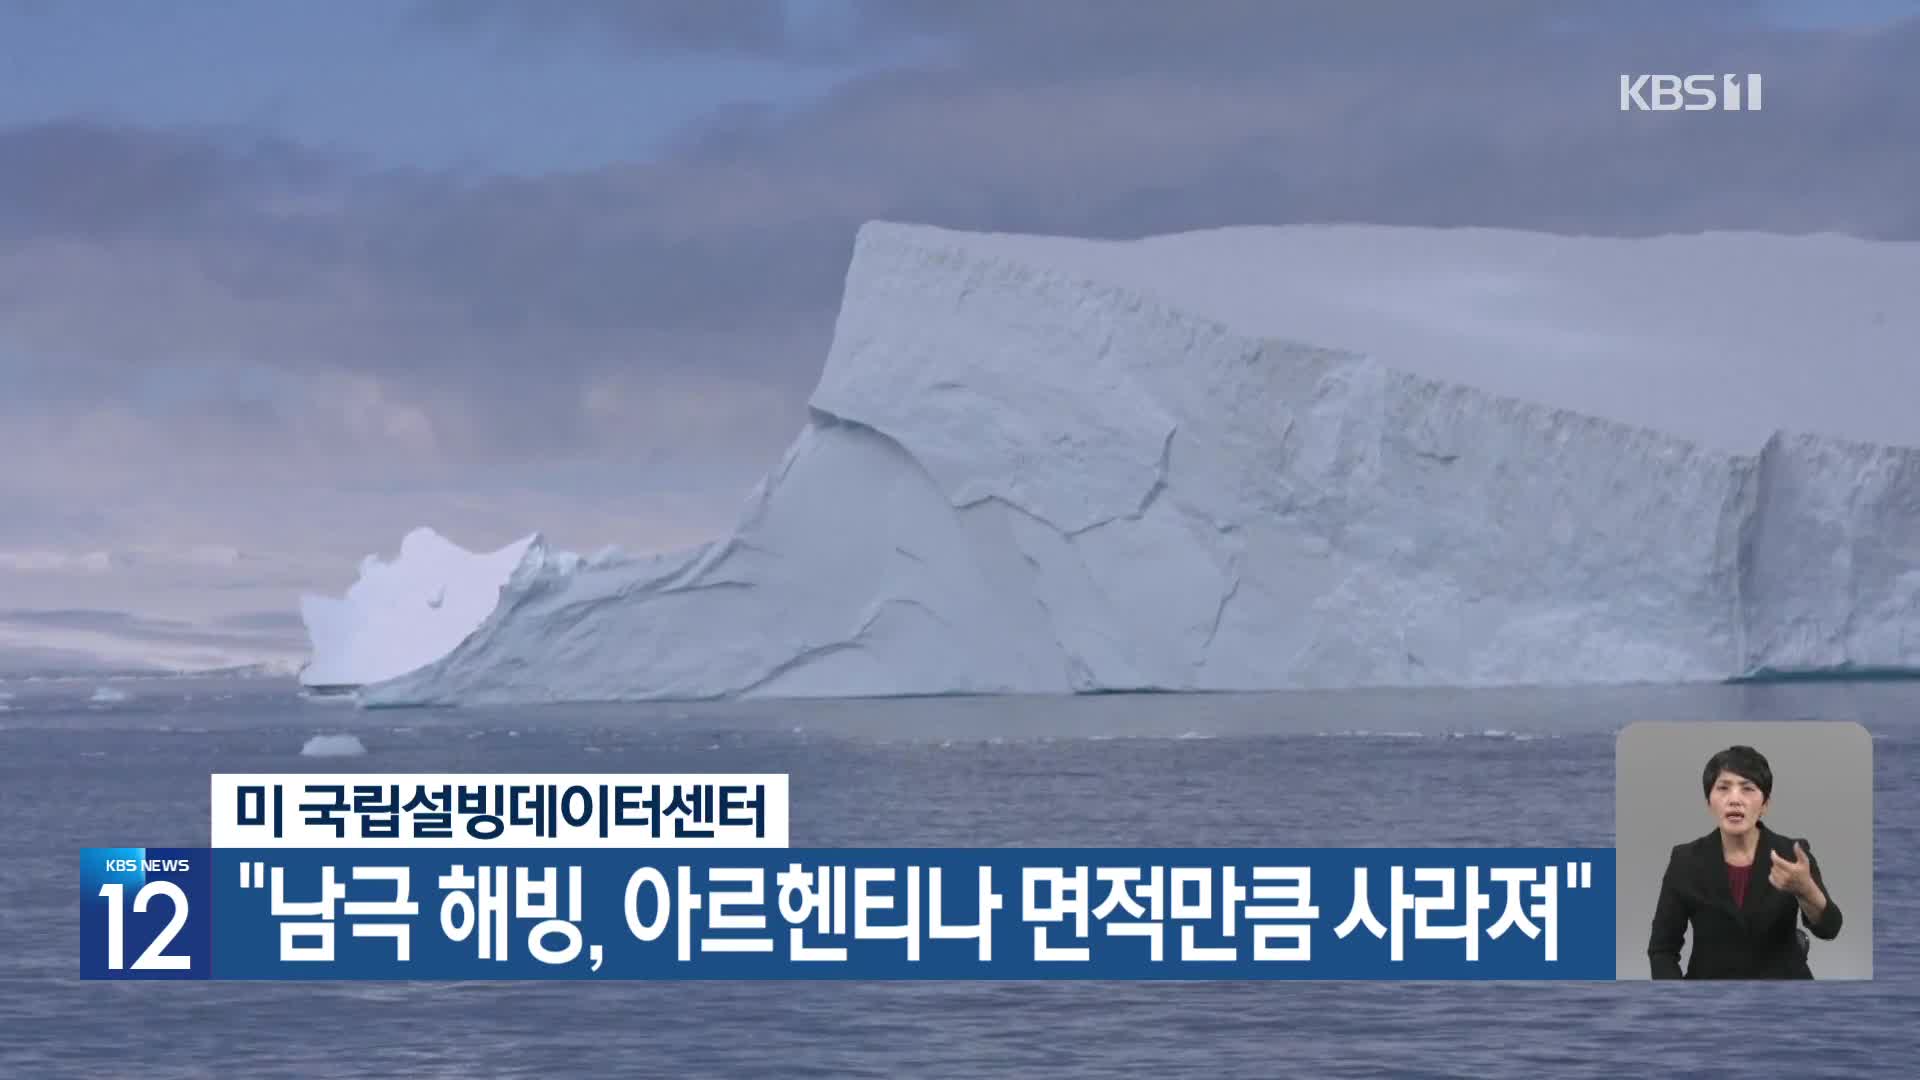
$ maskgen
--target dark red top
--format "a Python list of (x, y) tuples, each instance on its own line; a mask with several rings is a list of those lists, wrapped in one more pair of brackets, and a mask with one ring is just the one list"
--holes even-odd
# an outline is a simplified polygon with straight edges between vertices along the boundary
[(1727, 870), (1732, 896), (1736, 908), (1744, 907), (1744, 899), (1751, 874), (1752, 866), (1735, 866), (1728, 863)]

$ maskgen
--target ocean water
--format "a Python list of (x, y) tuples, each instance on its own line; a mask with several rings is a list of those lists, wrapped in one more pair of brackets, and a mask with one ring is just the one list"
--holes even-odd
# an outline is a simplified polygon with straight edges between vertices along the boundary
[[(0, 1076), (268, 1077), (638, 1075), (706, 1076), (1303, 1075), (1669, 1075), (1734, 1069), (1797, 1077), (1911, 1074), (1920, 1004), (1920, 682), (1887, 682), (1559, 691), (1186, 695), (382, 711), (301, 701), (287, 684), (263, 680), (132, 680), (112, 682), (0, 682)], [(1803, 984), (930, 983), (114, 984), (78, 980), (77, 857), (83, 846), (206, 844), (209, 771), (787, 771), (791, 778), (792, 841), (796, 846), (1611, 845), (1615, 732), (1633, 720), (1807, 719), (1857, 719), (1876, 735), (1875, 980)], [(354, 733), (368, 750), (362, 758), (302, 758), (301, 746), (319, 733)]]

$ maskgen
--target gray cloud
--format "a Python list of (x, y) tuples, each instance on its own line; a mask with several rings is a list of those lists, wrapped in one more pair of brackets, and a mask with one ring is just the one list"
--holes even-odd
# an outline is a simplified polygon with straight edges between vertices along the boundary
[(151, 665), (102, 658), (84, 650), (0, 644), (0, 677), (39, 676), (80, 676), (152, 672), (160, 669)]
[(126, 611), (87, 609), (56, 609), (52, 610), (0, 610), (0, 623), (29, 629), (82, 631), (107, 635), (124, 640), (148, 641), (176, 645), (243, 649), (256, 648), (265, 642), (300, 638), (305, 630), (297, 615), (282, 616), (275, 612), (225, 617), (220, 621), (228, 630), (203, 628), (182, 620), (150, 617)]
[(160, 227), (173, 232), (217, 227), (224, 220), (223, 205), (233, 199), (259, 200), (294, 184), (311, 189), (342, 175), (351, 162), (255, 135), (215, 138), (111, 124), (66, 122), (0, 130), (0, 238), (20, 242), (46, 237), (95, 239), (142, 228)]
[(304, 623), (298, 614), (290, 611), (269, 611), (233, 614), (220, 617), (212, 621), (221, 626), (241, 630), (273, 631), (297, 634), (304, 633)]
[[(868, 218), (913, 219), (958, 227), (1121, 237), (1228, 224), (1337, 220), (1522, 226), (1604, 234), (1742, 227), (1920, 239), (1919, 20), (1870, 32), (1792, 32), (1758, 25), (1740, 5), (1621, 4), (1577, 27), (1540, 5), (1046, 3), (929, 3), (860, 6), (848, 27), (864, 47), (924, 37), (947, 43), (935, 60), (857, 79), (818, 105), (791, 111), (727, 108), (692, 127), (657, 159), (583, 173), (522, 178), (384, 171), (265, 140), (148, 132), (64, 122), (0, 134), (0, 378), (25, 390), (1, 405), (0, 448), (55, 475), (142, 476), (200, 459), (261, 482), (418, 477), (442, 467), (599, 458), (670, 471), (717, 459), (770, 461), (791, 432), (825, 351), (855, 227)], [(780, 54), (793, 33), (778, 4), (500, 5), (427, 8), (427, 18), (474, 27), (551, 23), (555, 39)], [(1641, 69), (1765, 71), (1767, 112), (1737, 115), (1619, 114), (1614, 76)]]
[[(0, 404), (17, 415), (5, 434), (51, 463), (89, 459), (87, 446), (54, 452), (71, 435), (93, 447), (131, 449), (139, 426), (157, 424), (172, 456), (222, 458), (250, 448), (316, 465), (358, 457), (425, 462), (508, 461), (546, 454), (723, 454), (742, 441), (725, 424), (774, 401), (763, 385), (797, 397), (825, 349), (819, 311), (833, 300), (831, 278), (798, 295), (756, 267), (839, 273), (808, 222), (699, 243), (681, 223), (623, 203), (612, 177), (557, 178), (546, 184), (338, 170), (332, 161), (262, 170), (217, 142), (63, 123), (0, 138), (0, 192), (9, 198), (12, 243), (0, 245), (0, 376), (23, 391)], [(162, 180), (148, 185), (125, 162), (151, 160)], [(674, 186), (658, 179), (626, 185), (629, 193)], [(612, 399), (630, 407), (624, 418), (606, 412)], [(775, 453), (762, 436), (750, 452)], [(747, 428), (765, 430), (764, 411)]]
[[(883, 136), (939, 162), (923, 173), (952, 176), (951, 189), (1008, 192), (1025, 226), (1121, 236), (1242, 221), (1366, 220), (1439, 225), (1468, 223), (1619, 233), (1727, 227), (1797, 230), (1833, 228), (1882, 236), (1914, 236), (1913, 201), (1905, 194), (1920, 171), (1914, 128), (1920, 101), (1899, 57), (1920, 58), (1911, 23), (1899, 31), (1867, 36), (1669, 28), (1657, 39), (1629, 31), (1571, 33), (1540, 28), (1485, 34), (1473, 47), (1421, 49), (1390, 34), (1399, 48), (1364, 47), (1360, 64), (1346, 50), (1329, 48), (1315, 62), (1174, 77), (1124, 73), (1051, 84), (1038, 74), (1009, 88), (952, 89), (915, 138), (896, 95), (843, 99), (838, 132), (791, 135), (838, 149)], [(1771, 88), (1767, 113), (1719, 116), (1620, 114), (1614, 100), (1619, 71), (1766, 70)], [(1007, 180), (1014, 159), (1025, 182)]]
[(815, 0), (793, 4), (782, 0), (649, 0), (643, 4), (613, 0), (576, 0), (562, 5), (535, 0), (427, 0), (416, 7), (415, 20), (426, 27), (474, 36), (490, 36), (496, 43), (520, 48), (580, 42), (608, 43), (650, 54), (687, 52), (727, 53), (799, 63), (834, 62), (857, 58), (859, 50), (879, 44), (876, 32), (885, 30), (847, 0)]
[(70, 608), (0, 610), (0, 672), (65, 671), (80, 673), (90, 670), (225, 666), (299, 654), (305, 636), (297, 618), (289, 620), (276, 613), (240, 614), (206, 624), (119, 610)]
[(185, 625), (174, 621), (141, 620), (127, 612), (89, 609), (53, 609), (49, 610), (0, 610), (0, 622), (81, 629), (108, 630), (122, 630), (143, 622), (155, 629), (179, 628)]
[(608, 43), (649, 53), (683, 51), (741, 54), (791, 62), (881, 52), (901, 46), (932, 44), (975, 79), (1008, 74), (1054, 78), (1092, 73), (1149, 74), (1272, 70), (1277, 64), (1360, 66), (1432, 55), (1463, 56), (1492, 41), (1595, 28), (1615, 35), (1630, 31), (1661, 37), (1707, 28), (1723, 38), (1756, 23), (1766, 6), (1749, 0), (1707, 0), (1679, 6), (1660, 0), (1621, 0), (1600, 11), (1559, 10), (1525, 0), (1479, 0), (1441, 5), (1421, 0), (1202, 0), (1174, 5), (1158, 0), (979, 0), (961, 4), (938, 0), (655, 0), (641, 4), (594, 0), (557, 5), (537, 0), (428, 0), (417, 8), (422, 25), (469, 34), (487, 32), (539, 42)]
[(74, 504), (72, 500), (45, 494), (29, 494), (23, 491), (16, 491), (7, 495), (5, 500), (6, 512), (0, 514), (0, 545), (35, 543), (59, 535), (75, 536), (97, 534), (109, 522), (109, 517), (95, 507)]

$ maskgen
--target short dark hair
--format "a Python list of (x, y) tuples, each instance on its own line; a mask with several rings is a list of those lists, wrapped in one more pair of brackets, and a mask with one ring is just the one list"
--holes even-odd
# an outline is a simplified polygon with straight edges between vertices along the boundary
[(1716, 753), (1707, 763), (1702, 775), (1703, 798), (1709, 798), (1714, 784), (1722, 772), (1729, 772), (1751, 781), (1761, 789), (1764, 798), (1770, 799), (1774, 777), (1767, 759), (1751, 746), (1736, 745)]

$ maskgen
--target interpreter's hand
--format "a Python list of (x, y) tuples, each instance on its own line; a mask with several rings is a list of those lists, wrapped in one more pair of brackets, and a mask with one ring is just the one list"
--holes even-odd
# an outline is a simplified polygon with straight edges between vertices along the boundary
[(1814, 889), (1810, 860), (1801, 842), (1795, 841), (1794, 858), (1790, 860), (1782, 857), (1777, 851), (1769, 851), (1772, 862), (1769, 880), (1773, 887), (1796, 897), (1808, 896)]

